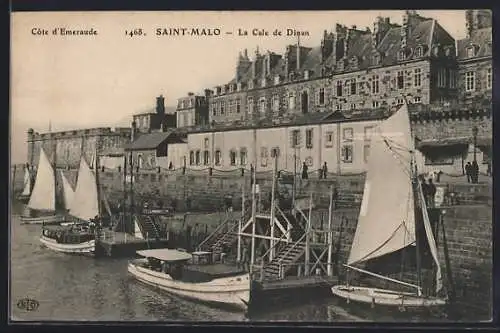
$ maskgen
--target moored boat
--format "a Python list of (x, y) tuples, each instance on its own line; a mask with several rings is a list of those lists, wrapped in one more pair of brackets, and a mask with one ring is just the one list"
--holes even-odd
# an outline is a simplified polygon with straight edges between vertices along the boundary
[(191, 254), (183, 251), (169, 249), (137, 250), (137, 254), (143, 258), (130, 261), (128, 265), (128, 272), (138, 280), (146, 284), (160, 289), (175, 295), (210, 304), (246, 311), (250, 300), (250, 290), (251, 282), (249, 273), (225, 264), (208, 262), (203, 264), (195, 260), (208, 253), (195, 252)]
[[(345, 266), (347, 275), (351, 271), (374, 278), (374, 283), (386, 284), (383, 288), (351, 285), (348, 278), (345, 284), (331, 287), (332, 293), (347, 302), (367, 305), (371, 308), (383, 307), (406, 313), (444, 311), (448, 299), (441, 296), (443, 289), (440, 265), (437, 256), (437, 248), (421, 187), (418, 181), (414, 157), (414, 142), (411, 133), (408, 111), (406, 103), (397, 112), (374, 129), (371, 136), (371, 149), (363, 196), (357, 227), (347, 262)], [(365, 267), (378, 258), (395, 258), (396, 253), (400, 254), (401, 262), (397, 265), (402, 269), (399, 273), (401, 278), (410, 261), (416, 264), (416, 281), (405, 281), (371, 271)], [(423, 259), (427, 267), (434, 266), (431, 270), (436, 273), (431, 279), (422, 279)], [(435, 280), (427, 286), (423, 286), (423, 280)], [(390, 283), (399, 287), (385, 288)], [(391, 175), (389, 180), (386, 175)]]
[[(99, 226), (95, 218), (99, 217), (98, 190), (95, 175), (82, 155), (79, 169), (76, 190), (71, 195), (64, 198), (69, 206), (69, 213), (70, 219), (67, 219), (66, 223), (61, 223), (60, 228), (54, 229), (49, 226), (42, 228), (42, 233), (39, 241), (48, 248), (55, 251), (72, 254), (92, 254), (95, 252), (96, 232)], [(65, 186), (69, 186), (68, 182)]]

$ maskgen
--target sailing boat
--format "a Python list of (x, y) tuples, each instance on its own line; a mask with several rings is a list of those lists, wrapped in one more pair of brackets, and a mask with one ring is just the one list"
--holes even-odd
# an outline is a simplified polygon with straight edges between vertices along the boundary
[[(375, 281), (398, 284), (402, 289), (406, 287), (411, 292), (349, 285), (349, 281), (344, 285), (337, 285), (332, 287), (333, 294), (348, 301), (369, 305), (373, 308), (380, 306), (397, 309), (401, 311), (426, 310), (441, 308), (447, 303), (446, 299), (438, 296), (442, 290), (441, 270), (437, 256), (437, 249), (420, 184), (417, 180), (414, 158), (414, 142), (411, 133), (407, 104), (404, 104), (397, 112), (374, 129), (371, 139), (371, 149), (361, 207), (357, 227), (348, 259), (346, 269), (375, 277)], [(361, 264), (368, 264), (378, 258), (387, 255), (392, 259), (398, 252), (401, 256), (401, 266), (413, 259), (417, 267), (417, 284), (410, 283), (359, 268)], [(425, 295), (420, 279), (422, 247), (425, 242), (431, 256), (426, 257), (435, 270), (435, 293), (431, 291), (432, 295)], [(415, 254), (405, 256), (404, 251)], [(424, 228), (420, 228), (423, 221)]]
[(35, 182), (27, 205), (28, 211), (30, 216), (21, 216), (22, 223), (29, 224), (50, 224), (63, 222), (66, 216), (56, 214), (56, 182), (54, 170), (43, 148), (40, 151), (40, 155)]
[(30, 172), (27, 166), (25, 166), (24, 178), (23, 183), (24, 185), (22, 193), (21, 193), (17, 196), (17, 200), (18, 200), (25, 203), (29, 201), (30, 196), (31, 192), (31, 185), (32, 185)]
[(66, 224), (56, 227), (44, 227), (40, 239), (41, 243), (51, 249), (62, 253), (83, 254), (93, 254), (95, 250), (95, 234), (96, 224), (91, 220), (99, 215), (99, 200), (96, 176), (90, 168), (84, 157), (82, 156), (79, 169), (76, 189), (73, 197), (69, 197), (69, 215), (73, 217), (76, 222)]

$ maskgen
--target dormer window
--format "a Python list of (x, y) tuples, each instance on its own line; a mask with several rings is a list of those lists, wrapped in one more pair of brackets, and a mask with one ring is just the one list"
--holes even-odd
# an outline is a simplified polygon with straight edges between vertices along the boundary
[(277, 85), (280, 83), (280, 76), (278, 75), (277, 74), (274, 78), (274, 84)]
[(466, 52), (467, 57), (470, 58), (475, 56), (476, 54), (476, 49), (474, 45), (470, 45), (472, 46), (467, 47)]
[(304, 79), (307, 80), (309, 79), (309, 70), (305, 70), (304, 73)]
[(250, 80), (248, 83), (248, 89), (254, 89), (254, 84), (253, 80)]
[(231, 84), (229, 86), (229, 91), (231, 94), (234, 90), (234, 86), (235, 85)]
[(400, 50), (398, 53), (398, 59), (399, 61), (403, 61), (406, 60), (406, 54), (405, 50)]
[(242, 84), (243, 83), (239, 82), (237, 84), (237, 90), (238, 92), (242, 90)]
[(266, 78), (262, 78), (261, 81), (261, 87), (265, 87), (266, 85)]
[(378, 66), (380, 63), (380, 55), (378, 54), (374, 54), (371, 59), (372, 66)]
[(344, 69), (344, 61), (343, 59), (339, 59), (341, 60), (337, 61), (337, 68), (339, 71), (343, 71)]
[(419, 58), (423, 56), (423, 48), (422, 46), (418, 46), (415, 50), (415, 58)]
[(351, 67), (356, 68), (358, 67), (358, 58), (355, 56), (354, 56), (350, 59), (350, 63)]

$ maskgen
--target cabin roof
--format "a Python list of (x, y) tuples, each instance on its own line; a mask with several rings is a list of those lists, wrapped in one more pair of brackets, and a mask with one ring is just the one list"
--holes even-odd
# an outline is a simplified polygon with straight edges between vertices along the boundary
[(144, 257), (148, 257), (155, 258), (159, 260), (172, 262), (179, 261), (186, 261), (191, 259), (192, 255), (189, 253), (177, 250), (169, 249), (151, 249), (147, 250), (143, 250), (137, 251), (137, 254)]
[(150, 150), (157, 149), (158, 146), (164, 142), (171, 143), (183, 143), (182, 139), (178, 135), (172, 131), (166, 132), (156, 132), (152, 133), (144, 134), (140, 136), (134, 141), (126, 146), (125, 147), (125, 151), (138, 150)]

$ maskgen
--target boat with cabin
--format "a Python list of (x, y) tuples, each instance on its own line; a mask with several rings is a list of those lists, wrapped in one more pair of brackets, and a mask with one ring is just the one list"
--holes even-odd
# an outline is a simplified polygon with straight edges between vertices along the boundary
[(153, 249), (137, 251), (137, 254), (143, 258), (133, 260), (128, 263), (128, 272), (139, 281), (167, 292), (181, 297), (205, 303), (242, 311), (246, 311), (250, 301), (250, 291), (251, 283), (250, 274), (237, 267), (214, 261), (211, 252), (205, 252), (201, 251), (190, 253), (184, 251), (164, 248), (165, 249)]
[[(357, 306), (364, 304), (372, 309), (387, 308), (409, 314), (423, 312), (427, 313), (442, 312), (447, 304), (447, 298), (444, 293), (436, 243), (421, 186), (418, 180), (414, 154), (414, 140), (411, 134), (410, 123), (407, 106), (405, 103), (397, 112), (374, 128), (370, 139), (371, 145), (363, 197), (357, 226), (345, 269), (346, 283), (333, 286), (331, 290), (335, 296)], [(373, 263), (384, 261), (389, 259), (396, 274), (376, 272)], [(358, 280), (352, 284), (349, 277), (357, 276)], [(369, 277), (362, 281), (361, 276)]]
[(20, 218), (23, 224), (58, 224), (66, 220), (65, 211), (60, 212), (56, 211), (57, 202), (56, 183), (56, 175), (55, 170), (43, 148), (40, 151), (40, 156), (37, 170), (36, 177), (30, 197), (24, 213)]
[(68, 214), (71, 220), (56, 227), (48, 226), (43, 226), (40, 242), (48, 248), (52, 250), (64, 253), (83, 254), (93, 254), (95, 250), (96, 234), (101, 227), (99, 221), (100, 216), (98, 187), (96, 175), (82, 155), (80, 163), (76, 188), (74, 194), (66, 198), (70, 206)]

